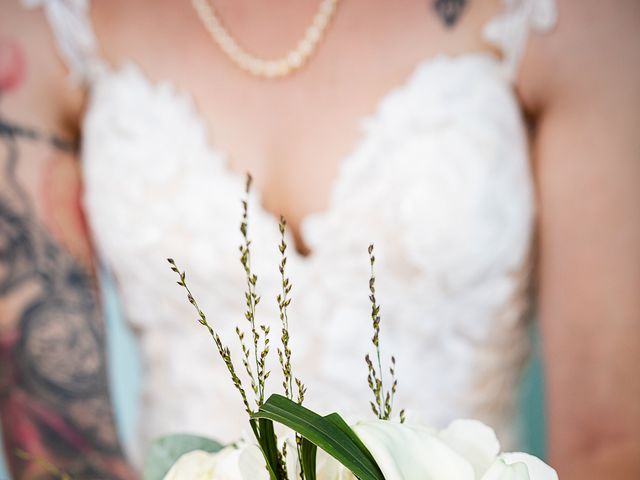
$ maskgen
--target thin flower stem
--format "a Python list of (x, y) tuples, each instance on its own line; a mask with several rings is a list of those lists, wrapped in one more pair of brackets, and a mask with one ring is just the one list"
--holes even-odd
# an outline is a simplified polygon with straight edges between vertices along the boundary
[[(379, 419), (388, 420), (391, 418), (395, 396), (397, 390), (396, 365), (395, 357), (391, 356), (391, 364), (389, 370), (391, 385), (390, 390), (385, 390), (384, 385), (384, 372), (381, 359), (380, 336), (380, 325), (381, 321), (380, 312), (380, 307), (377, 303), (375, 286), (376, 280), (374, 268), (375, 264), (374, 246), (370, 245), (368, 249), (370, 261), (371, 273), (369, 283), (372, 325), (374, 330), (372, 341), (374, 346), (377, 363), (377, 370), (369, 354), (365, 358), (368, 370), (368, 375), (367, 379), (369, 387), (373, 394), (374, 400), (369, 403), (373, 412)], [(401, 422), (404, 422), (404, 411), (401, 411), (400, 416)]]
[(281, 363), (284, 379), (284, 385), (286, 396), (291, 399), (293, 398), (293, 373), (291, 365), (291, 357), (292, 353), (289, 346), (290, 335), (289, 333), (288, 310), (291, 300), (289, 296), (292, 288), (290, 281), (286, 276), (286, 264), (287, 262), (286, 251), (288, 247), (285, 240), (286, 224), (285, 218), (281, 216), (279, 226), (281, 237), (279, 248), (281, 256), (281, 261), (279, 266), (279, 270), (281, 277), (281, 293), (277, 298), (280, 314), (280, 318), (282, 326), (282, 333), (281, 340), (282, 344), (281, 359)]
[(377, 371), (378, 375), (374, 375), (375, 395), (379, 418), (384, 418), (384, 396), (383, 373), (380, 349), (380, 341), (379, 337), (380, 329), (380, 318), (379, 314), (380, 308), (376, 301), (375, 292), (375, 281), (376, 281), (374, 268), (375, 262), (374, 247), (372, 243), (368, 249), (370, 260), (370, 268), (371, 274), (369, 284), (371, 307), (371, 316), (374, 333), (372, 341), (375, 348), (378, 367)]
[(252, 367), (250, 361), (250, 350), (246, 345), (244, 341), (244, 337), (245, 333), (236, 325), (236, 334), (238, 338), (241, 348), (243, 357), (242, 356), (243, 365), (247, 374), (249, 378), (252, 389), (257, 399), (258, 393), (258, 386), (255, 379)]
[(257, 276), (251, 271), (251, 242), (248, 236), (248, 197), (252, 182), (252, 177), (247, 175), (245, 190), (246, 197), (242, 202), (243, 211), (240, 229), (243, 239), (243, 245), (239, 246), (241, 255), (240, 259), (246, 275), (247, 289), (245, 293), (245, 299), (247, 308), (245, 316), (250, 325), (253, 343), (254, 357), (257, 378), (253, 380), (257, 384), (256, 399), (257, 406), (260, 407), (264, 402), (266, 380), (270, 373), (266, 371), (266, 358), (269, 350), (268, 327), (261, 325), (260, 328), (263, 333), (263, 347), (260, 349), (260, 334), (256, 325), (255, 315), (256, 307), (260, 300), (260, 298), (256, 293)]
[(253, 413), (251, 409), (244, 389), (241, 381), (235, 371), (229, 348), (225, 346), (220, 337), (209, 323), (204, 313), (200, 308), (186, 282), (186, 273), (180, 270), (173, 259), (169, 257), (168, 261), (172, 271), (179, 275), (178, 285), (184, 288), (187, 294), (187, 298), (198, 314), (198, 322), (206, 328), (213, 339), (218, 351), (224, 362), (231, 376), (233, 384), (238, 391), (241, 397), (247, 413), (251, 415)]
[[(290, 294), (292, 287), (289, 279), (286, 275), (286, 267), (287, 261), (286, 252), (288, 247), (285, 239), (286, 229), (286, 220), (281, 215), (279, 225), (279, 229), (281, 237), (279, 248), (281, 259), (279, 270), (281, 277), (281, 292), (277, 297), (277, 302), (279, 307), (282, 330), (281, 340), (282, 344), (282, 350), (278, 350), (281, 365), (284, 378), (283, 385), (287, 398), (293, 400), (293, 382), (294, 377), (291, 362), (292, 353), (289, 344), (290, 338), (288, 316), (288, 308), (291, 302)], [(306, 475), (302, 467), (302, 452), (301, 447), (302, 438), (298, 433), (295, 436), (297, 454), (301, 468), (300, 475), (301, 480), (305, 480)], [(298, 403), (302, 405), (304, 398), (305, 388), (301, 381), (296, 378), (295, 380), (298, 386)]]

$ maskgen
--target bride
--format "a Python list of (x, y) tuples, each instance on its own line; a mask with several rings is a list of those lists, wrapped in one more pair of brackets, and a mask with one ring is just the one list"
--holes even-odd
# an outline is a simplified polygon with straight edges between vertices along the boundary
[[(255, 180), (248, 213), (260, 302), (258, 316), (276, 322), (278, 215), (285, 215), (290, 226), (289, 273), (294, 283), (291, 313), (294, 360), (314, 408), (356, 412), (368, 406), (363, 359), (368, 343), (367, 244), (375, 242), (385, 352), (398, 354), (401, 405), (436, 427), (456, 417), (477, 417), (494, 426), (507, 444), (513, 431), (512, 410), (520, 370), (527, 353), (526, 306), (535, 304), (542, 326), (548, 406), (550, 460), (564, 479), (640, 478), (640, 296), (640, 136), (639, 3), (630, 0), (573, 2), (569, 0), (411, 0), (404, 2), (349, 0), (215, 0), (173, 1), (2, 0), (0, 23), (0, 354), (0, 406), (6, 452), (22, 449), (40, 463), (8, 455), (16, 478), (45, 478), (43, 460), (79, 478), (133, 478), (126, 456), (138, 463), (146, 444), (161, 434), (186, 431), (231, 440), (242, 434), (243, 413), (208, 337), (202, 333), (164, 261), (170, 255), (188, 272), (194, 293), (226, 339), (243, 317), (243, 275), (237, 252), (244, 172), (251, 172)], [(97, 259), (114, 273), (128, 321), (136, 334), (145, 369), (138, 445), (125, 455), (115, 432), (106, 375), (103, 327), (94, 274)]]

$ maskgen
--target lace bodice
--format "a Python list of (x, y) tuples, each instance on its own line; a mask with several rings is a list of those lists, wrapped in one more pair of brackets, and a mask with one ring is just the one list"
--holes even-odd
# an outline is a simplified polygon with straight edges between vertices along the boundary
[[(376, 243), (378, 290), (383, 319), (383, 351), (398, 354), (400, 383), (398, 403), (437, 426), (455, 417), (480, 417), (503, 432), (510, 426), (509, 413), (522, 360), (527, 350), (523, 317), (534, 212), (534, 202), (525, 128), (511, 83), (530, 27), (550, 28), (556, 15), (553, 0), (508, 0), (503, 14), (486, 26), (486, 37), (503, 50), (504, 61), (487, 54), (440, 56), (420, 63), (406, 83), (382, 98), (375, 114), (362, 122), (360, 143), (342, 162), (327, 211), (307, 217), (300, 227), (313, 254), (304, 258), (291, 251), (288, 267), (294, 286), (290, 315), (295, 367), (308, 386), (308, 403), (322, 411), (363, 412), (369, 404), (363, 358), (370, 342), (367, 244)], [(173, 256), (188, 273), (192, 290), (225, 339), (235, 346), (233, 327), (243, 322), (244, 275), (238, 260), (240, 204), (244, 181), (229, 170), (224, 154), (210, 147), (206, 128), (190, 97), (166, 83), (152, 84), (134, 63), (113, 71), (100, 61), (88, 21), (86, 0), (27, 0), (28, 5), (43, 4), (74, 78), (89, 84), (91, 95), (83, 127), (82, 157), (85, 186), (85, 206), (100, 256), (116, 275), (126, 316), (136, 332), (145, 368), (139, 446), (167, 432), (188, 431), (230, 440), (238, 436), (245, 423), (242, 408), (208, 335), (202, 330), (164, 260)], [(257, 315), (278, 326), (276, 295), (279, 290), (277, 220), (262, 208), (259, 191), (250, 201), (250, 233), (261, 301)]]

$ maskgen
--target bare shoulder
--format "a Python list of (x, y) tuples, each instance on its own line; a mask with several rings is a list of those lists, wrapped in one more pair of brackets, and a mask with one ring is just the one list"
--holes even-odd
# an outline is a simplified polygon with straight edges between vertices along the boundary
[(532, 35), (524, 59), (517, 86), (526, 105), (530, 110), (539, 110), (557, 101), (572, 101), (599, 93), (606, 95), (606, 89), (622, 88), (623, 92), (638, 96), (640, 81), (640, 3), (636, 0), (612, 0), (605, 2), (598, 0), (558, 0), (558, 23), (552, 32)]
[(83, 99), (81, 88), (72, 86), (68, 79), (68, 71), (59, 55), (53, 35), (41, 9), (26, 9), (19, 0), (0, 0), (0, 83), (1, 109), (5, 114), (9, 113), (17, 120), (24, 121), (36, 126), (56, 130), (60, 133), (65, 134), (73, 130)]

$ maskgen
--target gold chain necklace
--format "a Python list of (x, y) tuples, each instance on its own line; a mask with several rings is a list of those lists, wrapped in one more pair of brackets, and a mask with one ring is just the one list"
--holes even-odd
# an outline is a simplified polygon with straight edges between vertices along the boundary
[(223, 25), (209, 0), (192, 0), (192, 4), (199, 17), (217, 45), (234, 64), (243, 70), (255, 76), (269, 79), (282, 78), (291, 74), (303, 67), (317, 49), (320, 42), (324, 36), (328, 25), (336, 10), (339, 0), (322, 0), (318, 10), (311, 24), (305, 34), (296, 47), (281, 58), (269, 60), (259, 58), (249, 53), (240, 46)]

